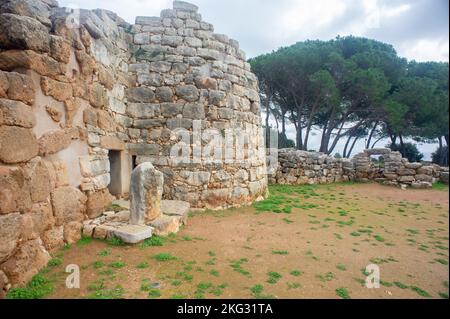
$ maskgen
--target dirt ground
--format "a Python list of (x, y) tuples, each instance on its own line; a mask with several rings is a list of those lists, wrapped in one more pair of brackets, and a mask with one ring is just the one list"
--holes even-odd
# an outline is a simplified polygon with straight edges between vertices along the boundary
[[(187, 226), (178, 234), (144, 246), (115, 246), (105, 242), (84, 240), (56, 255), (63, 263), (55, 263), (45, 275), (54, 282), (54, 292), (46, 298), (355, 298), (448, 298), (449, 265), (449, 207), (448, 188), (443, 190), (406, 190), (374, 184), (338, 184), (317, 186), (272, 187), (270, 199), (253, 207), (216, 212), (209, 211), (192, 215)], [(70, 263), (81, 267), (81, 289), (66, 289), (64, 268)], [(365, 288), (365, 267), (370, 264), (377, 264), (380, 268), (381, 286), (378, 290)]]

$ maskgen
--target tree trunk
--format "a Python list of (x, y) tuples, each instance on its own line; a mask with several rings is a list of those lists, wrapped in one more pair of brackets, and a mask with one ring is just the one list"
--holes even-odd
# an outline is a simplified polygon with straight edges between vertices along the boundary
[(266, 148), (269, 148), (270, 146), (270, 129), (269, 125), (270, 109), (270, 103), (269, 96), (270, 95), (266, 94), (266, 116), (265, 120), (266, 130)]
[(400, 147), (400, 151), (403, 157), (406, 157), (405, 154), (406, 156), (405, 151), (405, 147), (403, 139), (403, 137), (400, 133), (399, 135)]
[(348, 158), (347, 153), (347, 149), (348, 147), (352, 136), (350, 135), (347, 140), (343, 151), (343, 156), (344, 158)]
[(356, 142), (360, 139), (357, 137), (356, 136), (351, 147), (348, 154), (348, 158), (350, 158), (354, 148), (356, 144)]
[(377, 127), (378, 127), (379, 121), (376, 121), (373, 128), (370, 133), (368, 139), (366, 146), (366, 149), (369, 149), (370, 147), (371, 141), (375, 132)]
[(375, 148), (376, 144), (382, 140), (384, 138), (382, 137), (381, 137), (375, 141), (372, 145), (371, 147), (372, 149)]

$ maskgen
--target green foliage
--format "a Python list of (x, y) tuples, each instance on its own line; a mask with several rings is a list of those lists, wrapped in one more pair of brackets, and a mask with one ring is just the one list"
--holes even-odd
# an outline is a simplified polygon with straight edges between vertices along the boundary
[(46, 297), (54, 291), (54, 286), (52, 282), (46, 278), (41, 274), (36, 274), (32, 279), (25, 287), (18, 288), (14, 288), (9, 291), (7, 295), (7, 299), (40, 299)]
[(337, 289), (336, 290), (336, 294), (343, 299), (351, 299), (348, 289), (344, 288), (339, 288)]
[(178, 257), (176, 257), (169, 253), (159, 253), (161, 254), (154, 255), (153, 258), (158, 261), (169, 261), (178, 260)]
[(163, 246), (165, 242), (165, 238), (163, 237), (154, 235), (154, 236), (145, 240), (144, 241), (140, 246), (141, 248), (145, 248), (159, 246)]
[(408, 159), (411, 162), (419, 162), (423, 159), (424, 155), (420, 153), (416, 145), (411, 143), (404, 143), (403, 146), (399, 144), (391, 144), (387, 145), (387, 147), (394, 151), (398, 151), (403, 154), (402, 155), (403, 157)]

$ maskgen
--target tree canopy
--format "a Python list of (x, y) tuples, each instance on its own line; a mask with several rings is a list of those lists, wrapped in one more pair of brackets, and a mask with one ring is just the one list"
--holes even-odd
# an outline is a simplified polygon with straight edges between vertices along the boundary
[(263, 107), (266, 112), (266, 126), (269, 127), (269, 115), (274, 117), (281, 137), (286, 137), (286, 123), (292, 123), (296, 130), (296, 148), (308, 151), (312, 128), (321, 130), (321, 140), (319, 151), (330, 154), (334, 151), (339, 140), (346, 139), (343, 156), (349, 158), (357, 141), (366, 138), (366, 148), (373, 148), (382, 138), (389, 138), (394, 146), (398, 140), (402, 152), (406, 152), (404, 138), (411, 138), (424, 142), (439, 140), (442, 149), (444, 140), (448, 143), (448, 118), (449, 68), (448, 63), (430, 62), (420, 63), (399, 57), (393, 46), (374, 40), (358, 37), (348, 36), (326, 41), (304, 41), (249, 60), (254, 73), (258, 76)]

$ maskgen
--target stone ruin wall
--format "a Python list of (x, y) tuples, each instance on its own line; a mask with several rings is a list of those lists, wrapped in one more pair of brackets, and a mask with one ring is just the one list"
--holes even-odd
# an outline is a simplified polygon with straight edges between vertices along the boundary
[[(272, 183), (292, 185), (305, 184), (324, 184), (337, 182), (354, 181), (366, 182), (375, 181), (386, 185), (399, 186), (403, 185), (415, 188), (431, 188), (433, 183), (440, 181), (447, 184), (449, 183), (449, 168), (427, 163), (409, 163), (407, 159), (403, 158), (399, 152), (394, 152), (389, 149), (376, 149), (366, 150), (356, 155), (351, 159), (336, 158), (322, 153), (301, 151), (290, 149), (284, 149), (279, 151), (279, 165), (275, 173), (269, 176), (269, 182)], [(384, 167), (380, 167), (371, 161), (371, 156), (379, 156), (383, 156), (384, 162)]]
[[(79, 23), (72, 24), (73, 11), (58, 7), (55, 0), (1, 0), (0, 6), (0, 154), (0, 299), (10, 287), (26, 284), (50, 259), (50, 252), (80, 239), (83, 223), (102, 214), (113, 200), (108, 188), (111, 181), (110, 152), (120, 152), (119, 178), (121, 183), (116, 190), (119, 195), (127, 196), (132, 166), (149, 160), (164, 173), (166, 198), (189, 201), (193, 207), (208, 208), (227, 207), (250, 203), (266, 193), (267, 186), (262, 135), (259, 139), (260, 109), (256, 79), (236, 41), (214, 33), (211, 25), (202, 21), (196, 7), (182, 2), (174, 2), (174, 10), (164, 10), (159, 18), (138, 17), (135, 25), (130, 25), (113, 13), (105, 10), (80, 10)], [(177, 141), (176, 128), (181, 127), (191, 131), (196, 119), (204, 129), (215, 128), (222, 132), (228, 129), (246, 128), (251, 134), (250, 146), (263, 158), (259, 161), (220, 164), (203, 161), (177, 168), (170, 162), (169, 150)]]
[[(194, 207), (207, 208), (232, 207), (252, 202), (266, 193), (267, 184), (263, 135), (260, 131), (261, 123), (257, 77), (251, 72), (244, 53), (237, 42), (224, 35), (215, 33), (212, 25), (203, 21), (196, 6), (176, 1), (173, 9), (162, 10), (161, 17), (137, 17), (136, 24), (131, 27), (131, 32), (134, 36), (129, 71), (137, 80), (137, 86), (127, 90), (130, 141), (130, 153), (137, 156), (137, 164), (150, 160), (164, 175), (164, 198), (187, 201)], [(170, 155), (171, 150), (175, 144), (179, 145), (176, 132), (179, 128), (192, 132), (191, 141), (194, 147), (189, 147), (189, 155), (199, 155), (198, 161), (191, 160), (182, 164), (176, 163)], [(248, 134), (246, 150), (240, 160), (234, 161), (242, 149), (237, 145), (236, 136), (231, 136), (231, 156), (230, 161), (213, 162), (211, 157), (218, 148), (226, 157), (225, 142), (228, 132), (244, 132)], [(205, 136), (210, 132), (224, 141), (222, 146), (210, 144), (215, 141)], [(198, 128), (205, 132), (201, 137), (197, 136)], [(211, 152), (207, 152), (208, 145), (213, 146)]]

